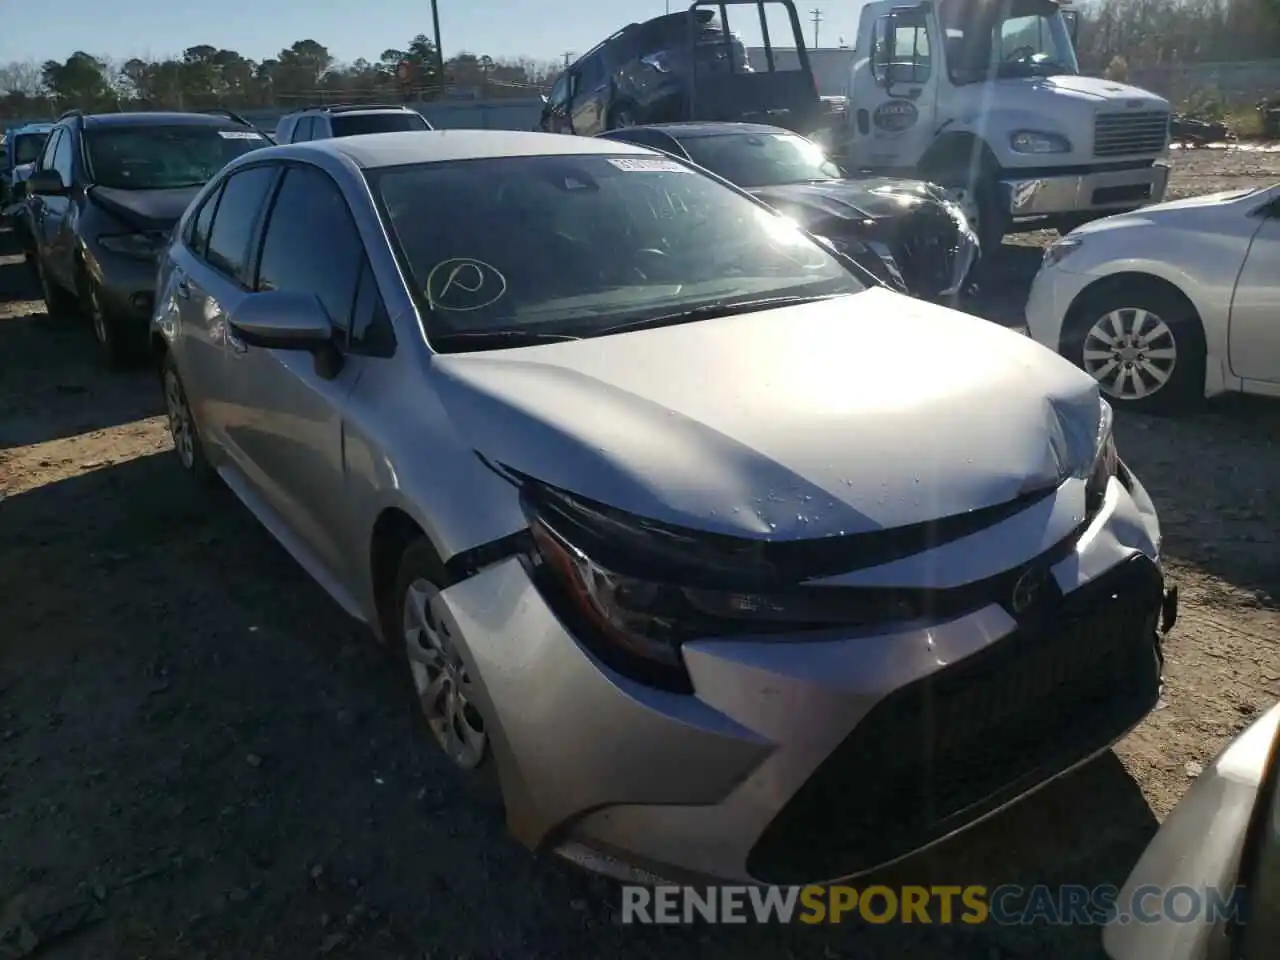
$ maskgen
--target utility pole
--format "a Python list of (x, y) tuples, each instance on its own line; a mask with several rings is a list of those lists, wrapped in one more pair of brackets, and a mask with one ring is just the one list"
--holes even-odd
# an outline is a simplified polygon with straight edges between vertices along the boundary
[(446, 86), (443, 55), (440, 34), (440, 24), (438, 10), (438, 0), (431, 0), (431, 6), (436, 57), (436, 65), (440, 92), (442, 100), (446, 95)]
[(814, 36), (813, 47), (816, 49), (819, 45), (819, 28), (823, 18), (821, 10), (815, 7), (810, 12), (810, 19), (813, 24)]
[(563, 64), (563, 69), (567, 70), (571, 60), (573, 56), (573, 52), (562, 52)]

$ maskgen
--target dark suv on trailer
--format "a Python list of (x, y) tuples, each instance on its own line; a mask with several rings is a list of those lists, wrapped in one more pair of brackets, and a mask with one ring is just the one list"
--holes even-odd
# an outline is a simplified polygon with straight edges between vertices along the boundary
[[(728, 0), (724, 5), (701, 0), (688, 9), (626, 26), (586, 53), (566, 69), (546, 98), (539, 126), (544, 131), (593, 136), (607, 130), (643, 124), (693, 120), (753, 120), (777, 124), (807, 133), (823, 109), (810, 69), (792, 0)], [(799, 70), (752, 69), (743, 42), (717, 12), (747, 8), (752, 16), (770, 6), (782, 7), (793, 34), (781, 42), (797, 47)], [(772, 43), (778, 39), (765, 36), (766, 61), (772, 64)]]
[(157, 253), (163, 250), (173, 227), (202, 186), (235, 157), (271, 143), (259, 130), (232, 114), (147, 112), (91, 115), (72, 110), (56, 123), (27, 183), (27, 257), (37, 270), (49, 312), (82, 313), (91, 320), (105, 363), (115, 367), (138, 347), (144, 349), (153, 306)]
[(276, 131), (276, 142), (283, 144), (376, 133), (424, 130), (432, 130), (431, 125), (420, 113), (404, 105), (354, 104), (335, 104), (308, 108), (285, 115), (279, 122)]

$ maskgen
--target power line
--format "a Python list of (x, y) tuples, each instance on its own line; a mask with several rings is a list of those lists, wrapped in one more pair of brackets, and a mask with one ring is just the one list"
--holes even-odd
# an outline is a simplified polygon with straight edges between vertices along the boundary
[(821, 23), (824, 18), (820, 9), (815, 7), (810, 12), (810, 18), (813, 25), (814, 35), (813, 45), (815, 49), (819, 47), (819, 28)]

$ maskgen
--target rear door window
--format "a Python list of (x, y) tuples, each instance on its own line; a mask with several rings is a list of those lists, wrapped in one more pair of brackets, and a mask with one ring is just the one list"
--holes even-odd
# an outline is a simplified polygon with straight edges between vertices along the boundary
[(228, 277), (247, 287), (253, 282), (250, 266), (251, 245), (279, 169), (277, 165), (262, 165), (235, 173), (227, 180), (214, 215), (207, 246), (206, 257), (209, 264)]
[(206, 256), (210, 228), (223, 188), (219, 186), (204, 202), (195, 217), (192, 219), (187, 238), (187, 244), (196, 255), (202, 258)]
[(331, 117), (330, 122), (334, 137), (342, 137), (376, 133), (424, 130), (429, 129), (427, 122), (420, 114), (412, 111), (390, 113), (343, 115)]

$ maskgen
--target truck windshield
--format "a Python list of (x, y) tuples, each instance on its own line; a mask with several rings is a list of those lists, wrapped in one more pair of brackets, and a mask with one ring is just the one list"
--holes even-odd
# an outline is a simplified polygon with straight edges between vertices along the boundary
[(1051, 0), (1015, 0), (1006, 4), (989, 0), (954, 0), (940, 6), (940, 22), (946, 36), (946, 58), (951, 79), (958, 84), (993, 79), (1079, 74), (1079, 68), (1069, 30), (1057, 4)]

